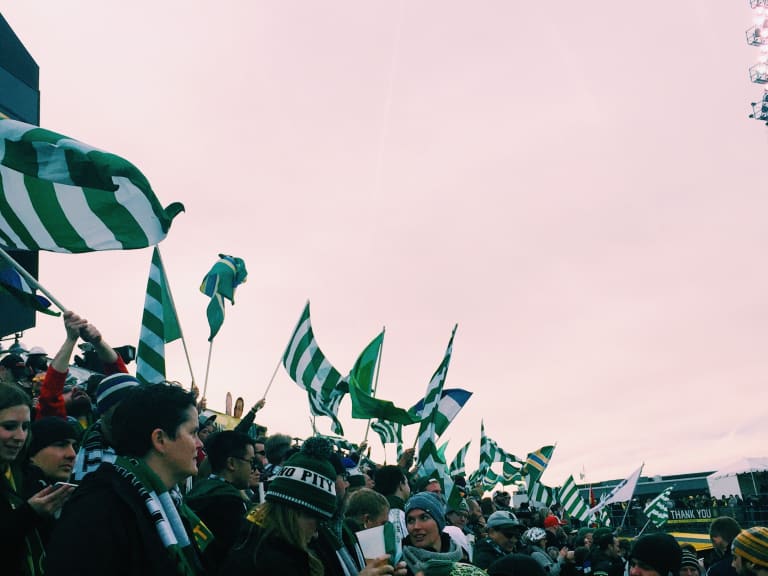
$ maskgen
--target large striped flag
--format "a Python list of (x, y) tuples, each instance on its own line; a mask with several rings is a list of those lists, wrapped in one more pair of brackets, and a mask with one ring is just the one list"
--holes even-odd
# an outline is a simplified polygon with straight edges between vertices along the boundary
[(497, 442), (485, 434), (483, 421), (481, 421), (480, 459), (480, 469), (484, 470), (490, 467), (494, 463), (499, 462), (514, 465), (522, 462), (514, 455), (507, 452), (499, 446)]
[[(434, 414), (434, 431), (435, 437), (441, 436), (458, 413), (467, 402), (473, 393), (462, 389), (444, 389), (441, 394), (441, 398)], [(422, 414), (424, 409), (424, 398), (410, 409), (411, 413)]]
[(551, 458), (555, 446), (546, 445), (534, 452), (529, 453), (523, 466), (521, 473), (529, 477), (529, 486), (536, 484), (547, 466)]
[(428, 385), (423, 401), (423, 408), (421, 412), (422, 419), (420, 424), (417, 441), (418, 449), (418, 458), (420, 462), (428, 456), (427, 443), (433, 443), (436, 438), (436, 422), (439, 418), (438, 411), (444, 384), (451, 358), (454, 337), (458, 326), (454, 325), (450, 339), (444, 356)]
[(211, 298), (206, 311), (210, 330), (209, 341), (213, 340), (223, 324), (225, 313), (225, 297), (234, 305), (234, 295), (236, 288), (247, 280), (247, 272), (244, 261), (240, 258), (227, 255), (219, 254), (219, 259), (205, 276), (200, 287), (200, 291)]
[(669, 508), (673, 505), (670, 496), (674, 486), (670, 486), (649, 502), (644, 509), (644, 513), (646, 516), (655, 526), (660, 527), (664, 525), (669, 520)]
[(466, 457), (471, 441), (469, 441), (457, 452), (449, 467), (449, 472), (453, 477), (458, 475), (462, 476), (466, 475), (466, 465), (465, 463)]
[(319, 348), (312, 329), (310, 315), (310, 304), (307, 302), (296, 328), (289, 342), (283, 358), (283, 364), (290, 377), (302, 388), (307, 391), (311, 413), (316, 416), (329, 416), (333, 422), (332, 426), (335, 434), (343, 435), (343, 428), (337, 416), (340, 402), (348, 388), (341, 375), (330, 363)]
[(566, 481), (560, 489), (559, 494), (559, 501), (564, 510), (568, 513), (569, 516), (575, 518), (581, 522), (585, 522), (591, 515), (586, 503), (581, 496), (572, 475)]
[(76, 253), (103, 250), (135, 249), (155, 245), (164, 239), (175, 216), (184, 210), (182, 203), (173, 203), (163, 209), (143, 174), (127, 160), (57, 133), (0, 116), (0, 246), (6, 249), (39, 250)]
[(555, 491), (551, 488), (544, 485), (536, 481), (528, 490), (528, 496), (530, 501), (540, 505), (540, 506), (547, 507), (555, 503)]
[(397, 444), (402, 443), (402, 425), (384, 420), (377, 419), (371, 423), (371, 427), (379, 436), (383, 445), (390, 444)]
[(137, 365), (136, 372), (137, 379), (146, 384), (158, 383), (166, 379), (165, 364), (165, 344), (180, 338), (181, 333), (176, 312), (170, 297), (167, 280), (158, 247), (154, 247), (148, 281), (136, 360)]
[(22, 305), (42, 313), (54, 316), (60, 316), (61, 313), (50, 309), (51, 303), (48, 299), (35, 293), (26, 280), (20, 275), (18, 271), (9, 265), (0, 269), (0, 294), (5, 293), (9, 295)]

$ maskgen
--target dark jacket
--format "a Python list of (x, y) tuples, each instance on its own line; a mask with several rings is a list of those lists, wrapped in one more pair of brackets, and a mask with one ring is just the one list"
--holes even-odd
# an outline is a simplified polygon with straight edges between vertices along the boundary
[(308, 552), (274, 536), (265, 536), (261, 528), (247, 521), (248, 526), (242, 538), (238, 540), (225, 559), (219, 571), (217, 576), (273, 576), (282, 574), (293, 576), (310, 576)]
[(480, 568), (487, 569), (492, 563), (508, 554), (505, 550), (500, 547), (497, 543), (487, 536), (477, 542), (474, 548), (473, 558), (472, 563)]
[[(44, 560), (43, 544), (38, 530), (44, 525), (44, 519), (33, 510), (23, 497), (14, 490), (6, 478), (4, 470), (0, 470), (0, 563), (3, 575), (12, 576), (43, 573), (37, 566)], [(14, 469), (14, 481), (20, 492), (23, 485), (21, 475)], [(31, 551), (27, 554), (28, 546)]]
[[(163, 546), (145, 503), (134, 487), (108, 463), (103, 463), (96, 471), (86, 476), (65, 506), (48, 544), (48, 562), (46, 576), (171, 576), (176, 573), (176, 566)], [(195, 563), (200, 574), (204, 573), (199, 559)]]
[(214, 540), (205, 550), (204, 557), (209, 568), (214, 573), (236, 541), (247, 512), (247, 506), (242, 494), (236, 487), (222, 479), (215, 477), (203, 480), (195, 485), (185, 499), (186, 503), (199, 517), (214, 535)]
[(736, 576), (737, 574), (735, 569), (732, 565), (733, 559), (733, 554), (732, 554), (729, 545), (727, 552), (723, 554), (722, 558), (710, 566), (707, 572), (707, 576)]

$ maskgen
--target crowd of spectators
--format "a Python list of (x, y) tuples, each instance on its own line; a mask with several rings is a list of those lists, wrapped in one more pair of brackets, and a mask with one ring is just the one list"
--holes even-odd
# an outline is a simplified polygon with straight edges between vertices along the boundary
[[(379, 466), (365, 456), (365, 446), (349, 448), (320, 435), (303, 440), (280, 433), (265, 436), (253, 435), (256, 413), (266, 406), (263, 398), (246, 413), (234, 430), (221, 430), (195, 394), (173, 383), (143, 384), (129, 374), (124, 361), (106, 342), (93, 324), (70, 311), (64, 314), (65, 341), (51, 359), (41, 349), (0, 357), (0, 560), (4, 574), (32, 576), (111, 575), (323, 575), (478, 576), (482, 574), (528, 576), (700, 576), (708, 569), (710, 576), (768, 576), (768, 529), (757, 527), (744, 532), (733, 517), (716, 518), (710, 529), (714, 553), (703, 559), (662, 532), (622, 541), (611, 527), (579, 526), (565, 517), (559, 507), (512, 506), (510, 493), (500, 489), (490, 497), (458, 476), (452, 479), (460, 489), (458, 497), (442, 493), (447, 480), (414, 466), (414, 449), (405, 450), (396, 464)], [(74, 383), (67, 369), (76, 345), (81, 338), (99, 358), (104, 372)]]

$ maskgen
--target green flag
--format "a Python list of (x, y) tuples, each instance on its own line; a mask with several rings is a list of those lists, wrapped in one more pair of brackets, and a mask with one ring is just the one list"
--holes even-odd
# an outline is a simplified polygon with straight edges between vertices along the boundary
[(419, 415), (402, 408), (395, 406), (393, 402), (373, 397), (361, 390), (356, 381), (354, 376), (350, 374), (349, 391), (350, 397), (352, 404), (352, 417), (356, 419), (370, 419), (377, 418), (381, 420), (385, 420), (403, 425), (408, 425), (416, 423), (420, 421)]
[(349, 374), (355, 378), (358, 389), (367, 395), (371, 395), (376, 367), (380, 354), (383, 343), (384, 333), (383, 329), (366, 347), (356, 360)]
[(155, 245), (164, 239), (175, 216), (184, 210), (183, 204), (175, 203), (163, 208), (143, 174), (127, 160), (57, 133), (0, 116), (0, 247), (14, 249), (80, 253), (93, 251), (134, 249)]
[(136, 360), (136, 377), (145, 384), (161, 382), (166, 379), (165, 364), (165, 343), (171, 342), (181, 337), (181, 333), (178, 319), (169, 294), (167, 282), (158, 247), (154, 248), (148, 281)]
[(234, 295), (236, 287), (245, 282), (248, 274), (243, 259), (223, 254), (219, 254), (219, 259), (205, 276), (200, 287), (200, 291), (211, 298), (206, 313), (210, 328), (209, 342), (213, 340), (223, 324), (225, 313), (225, 297), (234, 305)]

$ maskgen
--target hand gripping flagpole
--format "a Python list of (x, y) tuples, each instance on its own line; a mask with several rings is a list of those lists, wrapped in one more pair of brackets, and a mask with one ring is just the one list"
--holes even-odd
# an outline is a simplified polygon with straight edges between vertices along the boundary
[[(178, 328), (189, 369), (191, 378), (191, 390), (195, 389), (195, 379), (189, 354), (186, 342), (179, 318), (178, 312), (176, 308), (175, 303), (167, 277), (162, 257), (160, 252), (159, 245), (155, 245), (160, 263), (160, 269), (163, 276), (164, 284), (168, 294), (171, 306), (173, 308), (177, 321)], [(207, 383), (207, 371), (206, 373), (206, 385)], [(205, 398), (205, 394), (203, 394), (203, 398)]]
[(1, 247), (0, 248), (0, 257), (13, 267), (26, 281), (32, 288), (41, 292), (55, 305), (64, 313), (69, 310), (61, 303), (28, 272)]

